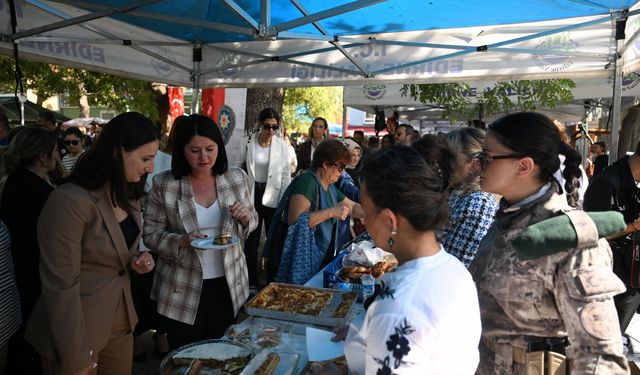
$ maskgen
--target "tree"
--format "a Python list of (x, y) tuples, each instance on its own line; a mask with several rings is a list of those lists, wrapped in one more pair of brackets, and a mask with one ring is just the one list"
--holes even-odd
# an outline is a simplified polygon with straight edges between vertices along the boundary
[[(150, 82), (79, 69), (65, 67), (58, 65), (26, 61), (20, 61), (25, 89), (31, 89), (38, 97), (38, 104), (42, 103), (46, 98), (63, 93), (69, 94), (69, 101), (78, 103), (82, 113), (88, 117), (88, 106), (102, 105), (120, 112), (134, 109), (154, 119), (158, 119), (158, 109), (156, 103), (156, 94)], [(13, 92), (15, 85), (15, 78), (14, 74), (15, 64), (13, 58), (0, 56), (0, 91)]]
[(306, 133), (313, 119), (317, 117), (323, 117), (330, 122), (341, 122), (342, 118), (343, 104), (343, 92), (342, 87), (311, 87), (307, 88), (289, 88), (285, 90), (283, 112), (283, 121), (290, 133), (294, 131)]
[[(527, 80), (498, 82), (492, 87), (488, 87), (483, 91), (474, 93), (469, 85), (464, 83), (426, 84), (410, 84), (402, 86), (401, 90), (402, 96), (408, 96), (423, 103), (436, 104), (444, 109), (444, 116), (454, 119), (471, 119), (502, 112), (508, 112), (515, 109), (527, 111), (532, 111), (539, 107), (553, 108), (560, 103), (567, 103), (573, 99), (571, 89), (575, 87), (575, 83), (568, 79), (548, 79), (531, 81)], [(471, 100), (475, 96), (475, 103)]]
[(245, 117), (245, 133), (250, 134), (253, 130), (254, 125), (258, 122), (259, 113), (265, 108), (272, 108), (279, 113), (282, 113), (282, 109), (284, 97), (284, 88), (249, 88), (247, 91)]

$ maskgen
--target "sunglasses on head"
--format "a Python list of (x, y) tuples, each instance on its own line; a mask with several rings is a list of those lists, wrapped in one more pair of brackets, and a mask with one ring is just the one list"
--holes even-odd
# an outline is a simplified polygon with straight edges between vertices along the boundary
[(64, 145), (73, 145), (75, 146), (79, 144), (81, 142), (78, 140), (65, 140), (64, 143)]
[(279, 129), (280, 126), (278, 125), (262, 125), (265, 130), (271, 130), (275, 131)]

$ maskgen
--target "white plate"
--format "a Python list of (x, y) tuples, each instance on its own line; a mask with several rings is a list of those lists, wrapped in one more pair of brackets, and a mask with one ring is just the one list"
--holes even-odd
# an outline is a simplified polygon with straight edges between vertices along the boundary
[(234, 235), (229, 243), (221, 245), (215, 244), (213, 242), (213, 238), (200, 239), (196, 239), (191, 242), (192, 247), (204, 250), (218, 250), (225, 249), (229, 247), (238, 243), (240, 239)]
[(271, 375), (292, 375), (296, 369), (297, 363), (300, 355), (296, 353), (268, 350), (263, 350), (254, 357), (247, 365), (240, 375), (252, 375), (260, 366), (264, 361), (270, 352), (274, 352), (280, 356), (280, 361)]

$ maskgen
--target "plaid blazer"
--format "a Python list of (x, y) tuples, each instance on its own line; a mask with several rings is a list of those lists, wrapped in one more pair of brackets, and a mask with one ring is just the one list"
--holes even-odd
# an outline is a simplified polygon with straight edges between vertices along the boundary
[[(144, 214), (143, 239), (146, 246), (159, 255), (151, 293), (151, 298), (157, 301), (159, 313), (172, 319), (189, 324), (194, 324), (199, 304), (203, 278), (201, 264), (194, 249), (178, 247), (179, 238), (198, 229), (196, 210), (194, 205), (191, 179), (188, 175), (178, 180), (168, 171), (154, 176), (153, 187), (147, 198)], [(231, 205), (238, 201), (250, 206), (251, 216), (248, 226), (244, 227), (236, 220), (232, 233), (243, 240), (257, 227), (258, 215), (249, 196), (247, 175), (239, 168), (230, 167), (227, 172), (216, 177), (218, 198), (222, 205)], [(247, 268), (241, 242), (223, 250), (225, 275), (229, 288), (236, 315), (248, 297), (249, 291)]]

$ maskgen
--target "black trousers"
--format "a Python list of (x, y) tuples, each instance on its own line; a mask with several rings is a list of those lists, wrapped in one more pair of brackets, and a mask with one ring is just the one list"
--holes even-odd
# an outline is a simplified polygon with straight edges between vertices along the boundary
[[(130, 275), (132, 297), (135, 309), (139, 320), (133, 333), (134, 337), (143, 334), (146, 330), (154, 329), (160, 333), (165, 333), (162, 326), (163, 320), (157, 312), (157, 302), (152, 300), (150, 296), (155, 272), (155, 267), (152, 271), (145, 274), (138, 274), (132, 271)], [(155, 262), (157, 262), (158, 256), (154, 253), (151, 254)]]
[(258, 281), (258, 269), (257, 264), (260, 257), (258, 256), (262, 226), (264, 221), (265, 230), (267, 234), (276, 210), (276, 208), (267, 207), (262, 204), (262, 200), (265, 190), (265, 184), (261, 183), (256, 183), (254, 193), (254, 206), (258, 214), (258, 225), (254, 231), (249, 236), (245, 243), (244, 250), (247, 263), (249, 280), (249, 285), (257, 285)]
[(173, 350), (184, 345), (198, 341), (223, 337), (226, 328), (235, 323), (234, 311), (230, 293), (225, 276), (219, 278), (203, 280), (201, 295), (196, 318), (193, 325), (188, 324), (164, 317), (164, 326), (167, 332), (167, 338), (169, 346), (169, 350)]
[(640, 306), (640, 290), (628, 288), (625, 292), (614, 297), (614, 299), (618, 315), (621, 331), (624, 334), (632, 319), (634, 315)]

